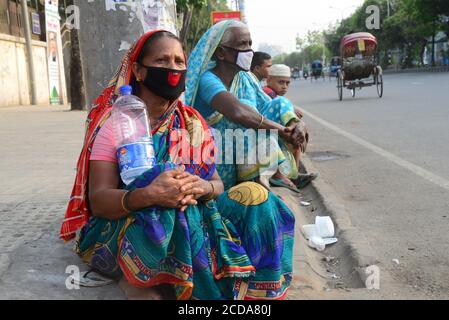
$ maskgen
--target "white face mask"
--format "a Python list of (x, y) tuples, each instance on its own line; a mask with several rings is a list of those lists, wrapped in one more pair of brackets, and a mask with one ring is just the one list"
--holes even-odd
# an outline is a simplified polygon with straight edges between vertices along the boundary
[(240, 67), (242, 70), (246, 71), (250, 71), (251, 66), (253, 57), (254, 57), (254, 53), (251, 49), (251, 51), (239, 51), (237, 58), (236, 65)]
[(250, 71), (252, 60), (254, 56), (254, 51), (250, 49), (248, 50), (239, 50), (231, 47), (223, 46), (225, 48), (238, 52), (237, 58), (236, 59), (235, 64), (239, 67), (244, 71)]

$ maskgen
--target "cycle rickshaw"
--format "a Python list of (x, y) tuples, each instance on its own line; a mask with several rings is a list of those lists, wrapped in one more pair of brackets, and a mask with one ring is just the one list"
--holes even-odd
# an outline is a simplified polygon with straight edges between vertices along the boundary
[(376, 37), (369, 33), (363, 32), (348, 35), (342, 38), (340, 46), (340, 50), (342, 63), (342, 68), (337, 73), (337, 87), (339, 100), (341, 101), (343, 97), (343, 88), (350, 89), (354, 99), (357, 87), (360, 91), (363, 87), (376, 86), (378, 95), (381, 99), (383, 95), (383, 76), (382, 68), (378, 65), (376, 56), (378, 44)]

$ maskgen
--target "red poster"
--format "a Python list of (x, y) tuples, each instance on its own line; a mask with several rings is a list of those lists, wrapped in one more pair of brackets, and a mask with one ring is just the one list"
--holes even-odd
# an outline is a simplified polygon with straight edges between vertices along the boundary
[(212, 24), (215, 24), (223, 20), (236, 20), (241, 21), (241, 12), (239, 11), (229, 11), (221, 12), (215, 11), (213, 12), (212, 13)]

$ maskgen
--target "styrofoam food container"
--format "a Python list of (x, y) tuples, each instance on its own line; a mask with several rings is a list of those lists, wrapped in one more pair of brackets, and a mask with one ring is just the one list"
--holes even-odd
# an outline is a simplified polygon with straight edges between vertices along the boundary
[(308, 240), (312, 237), (317, 236), (317, 232), (315, 224), (310, 224), (308, 225), (303, 225), (301, 229), (302, 229), (302, 232), (305, 238)]
[(335, 229), (332, 220), (329, 216), (317, 216), (315, 222), (316, 231), (318, 236), (324, 238), (334, 237), (335, 233)]

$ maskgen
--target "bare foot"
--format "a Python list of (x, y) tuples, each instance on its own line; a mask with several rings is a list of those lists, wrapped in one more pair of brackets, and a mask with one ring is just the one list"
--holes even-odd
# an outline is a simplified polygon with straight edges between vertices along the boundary
[(119, 281), (119, 286), (123, 291), (129, 300), (172, 300), (176, 299), (173, 289), (171, 285), (162, 285), (149, 288), (138, 288), (133, 286), (129, 284), (124, 277)]

